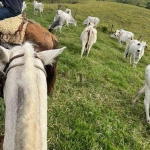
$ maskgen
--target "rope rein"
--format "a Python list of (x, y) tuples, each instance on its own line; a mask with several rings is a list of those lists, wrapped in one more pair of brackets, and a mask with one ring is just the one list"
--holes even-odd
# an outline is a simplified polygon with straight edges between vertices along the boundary
[[(4, 71), (0, 71), (1, 74), (5, 76), (7, 76), (7, 74), (9, 71), (11, 69), (15, 67), (24, 65), (24, 63), (17, 63), (19, 64), (10, 65), (10, 64), (13, 60), (17, 58), (25, 56), (23, 55), (25, 54), (21, 54), (17, 55), (11, 58), (10, 60), (6, 65), (4, 69)], [(35, 64), (34, 66), (39, 69), (43, 71), (46, 77), (47, 75), (45, 69)], [(43, 64), (44, 67), (44, 62), (38, 57), (36, 53), (35, 52), (34, 57), (40, 59)]]

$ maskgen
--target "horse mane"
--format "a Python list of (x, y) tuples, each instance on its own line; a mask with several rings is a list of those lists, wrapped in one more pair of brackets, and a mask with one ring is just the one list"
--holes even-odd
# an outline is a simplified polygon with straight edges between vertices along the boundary
[[(24, 41), (29, 40), (27, 41), (32, 41), (32, 42), (37, 44), (38, 45), (33, 48), (35, 48), (37, 52), (47, 50), (53, 49), (57, 49), (58, 47), (58, 40), (55, 35), (54, 35), (46, 29), (39, 24), (31, 21), (31, 22), (28, 23), (26, 30), (25, 38)], [(52, 65), (46, 65), (45, 68), (47, 75), (47, 90), (48, 94), (52, 94), (53, 90), (54, 90), (54, 86), (56, 78), (56, 70), (57, 62), (57, 58), (55, 58), (55, 63)]]
[[(24, 56), (24, 65), (22, 75), (22, 81), (21, 85), (23, 89), (23, 97), (24, 99), (20, 108), (19, 112), (21, 117), (19, 118), (18, 119), (18, 125), (17, 127), (20, 132), (16, 133), (16, 140), (17, 138), (16, 145), (16, 149), (36, 149), (36, 150), (41, 149), (36, 147), (39, 146), (40, 142), (39, 137), (39, 128), (37, 124), (38, 121), (36, 120), (38, 119), (37, 115), (38, 109), (37, 104), (38, 96), (36, 88), (36, 77), (34, 63), (34, 58), (33, 60), (34, 54), (34, 48), (28, 43), (23, 46), (23, 47), (25, 55)], [(20, 143), (23, 141), (24, 141), (24, 143)]]

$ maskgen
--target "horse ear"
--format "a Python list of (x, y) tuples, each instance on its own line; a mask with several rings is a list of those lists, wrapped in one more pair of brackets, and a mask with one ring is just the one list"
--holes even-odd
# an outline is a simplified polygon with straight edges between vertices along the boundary
[(6, 63), (8, 63), (10, 59), (10, 50), (5, 48), (1, 46), (0, 47), (0, 61)]
[(38, 52), (37, 55), (44, 63), (44, 65), (52, 64), (54, 62), (54, 58), (55, 58), (60, 54), (61, 54), (66, 47), (62, 47), (64, 48), (50, 50), (46, 50), (41, 52)]

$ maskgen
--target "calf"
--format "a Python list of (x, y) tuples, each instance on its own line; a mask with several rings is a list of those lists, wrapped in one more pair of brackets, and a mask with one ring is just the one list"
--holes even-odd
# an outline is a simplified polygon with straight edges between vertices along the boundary
[(136, 67), (137, 64), (141, 58), (144, 54), (144, 51), (147, 46), (145, 41), (144, 43), (142, 40), (141, 44), (138, 40), (131, 40), (128, 44), (125, 50), (124, 55), (127, 59), (128, 52), (129, 54), (130, 63), (131, 65), (131, 60), (133, 56), (133, 67)]
[(141, 94), (145, 92), (144, 105), (145, 107), (146, 119), (149, 125), (150, 123), (149, 109), (150, 103), (150, 66), (149, 64), (146, 68), (145, 75), (145, 85), (138, 91), (136, 95), (132, 101), (133, 105), (137, 99), (138, 99)]
[(94, 27), (94, 24), (92, 23), (90, 23), (90, 25), (84, 29), (82, 33), (81, 34), (80, 39), (82, 42), (81, 59), (84, 52), (87, 54), (87, 57), (93, 44), (96, 43), (97, 39), (97, 31)]

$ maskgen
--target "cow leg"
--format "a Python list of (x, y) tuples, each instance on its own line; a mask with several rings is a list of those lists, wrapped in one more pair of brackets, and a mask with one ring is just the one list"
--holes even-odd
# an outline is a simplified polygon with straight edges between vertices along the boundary
[(132, 60), (132, 55), (130, 55), (129, 59), (130, 65), (132, 62), (131, 63)]
[(134, 58), (133, 67), (137, 67), (136, 66), (139, 60), (136, 59), (134, 55)]
[(81, 54), (81, 58), (82, 58), (85, 48), (85, 43), (82, 43), (82, 47)]
[(145, 86), (143, 86), (137, 93), (133, 99), (132, 102), (133, 106), (134, 104), (141, 94), (144, 93), (145, 89)]
[(122, 47), (122, 43), (119, 39), (118, 43), (119, 41), (119, 47)]
[(61, 33), (61, 26), (59, 29), (59, 36)]
[(145, 93), (144, 103), (146, 116), (146, 121), (147, 119), (148, 124), (150, 124), (150, 119), (149, 112), (150, 98), (150, 90), (148, 86), (146, 86)]
[(91, 43), (88, 47), (87, 53), (87, 57), (91, 49), (92, 45)]

